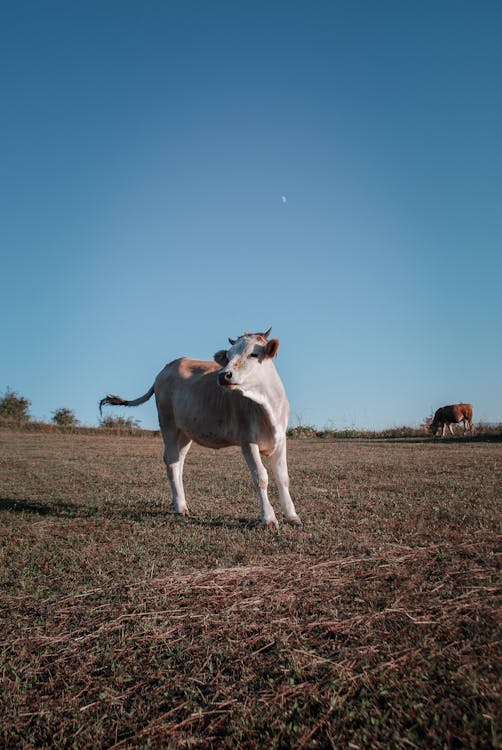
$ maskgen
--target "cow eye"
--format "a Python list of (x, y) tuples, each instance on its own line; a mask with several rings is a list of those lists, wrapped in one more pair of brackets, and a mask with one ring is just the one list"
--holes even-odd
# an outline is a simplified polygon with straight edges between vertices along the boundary
[(257, 353), (254, 352), (250, 354), (250, 357), (256, 358), (258, 357), (258, 353)]

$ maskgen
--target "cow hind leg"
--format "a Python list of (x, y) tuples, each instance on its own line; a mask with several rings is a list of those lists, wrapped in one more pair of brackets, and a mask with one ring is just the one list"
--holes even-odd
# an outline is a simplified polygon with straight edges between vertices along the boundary
[(301, 521), (297, 513), (289, 492), (289, 479), (286, 455), (286, 446), (285, 441), (270, 457), (271, 466), (278, 489), (281, 507), (287, 522), (296, 525), (301, 525)]
[(259, 450), (258, 445), (254, 444), (247, 444), (242, 446), (242, 451), (245, 459), (250, 471), (254, 487), (258, 496), (260, 505), (260, 514), (261, 522), (264, 527), (278, 527), (278, 523), (273, 509), (268, 498), (268, 474), (265, 467), (262, 462)]
[(176, 436), (169, 431), (163, 431), (163, 435), (165, 447), (164, 454), (164, 460), (166, 467), (168, 480), (171, 490), (173, 504), (175, 512), (180, 515), (189, 516), (189, 511), (186, 501), (183, 483), (183, 468), (185, 459), (191, 444), (191, 440), (181, 433)]

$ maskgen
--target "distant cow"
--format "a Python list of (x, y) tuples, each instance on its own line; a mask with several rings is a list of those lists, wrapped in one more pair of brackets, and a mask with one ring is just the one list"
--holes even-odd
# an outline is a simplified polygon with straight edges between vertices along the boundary
[(442, 427), (442, 435), (444, 438), (447, 426), (451, 434), (453, 434), (452, 424), (463, 422), (464, 432), (472, 429), (472, 423), (473, 409), (472, 404), (464, 403), (450, 405), (444, 406), (436, 410), (432, 421), (429, 428), (433, 435), (435, 436), (439, 427)]
[(289, 492), (289, 482), (286, 457), (286, 431), (289, 414), (289, 405), (283, 385), (273, 362), (279, 347), (278, 339), (269, 339), (270, 329), (264, 333), (245, 333), (236, 340), (229, 339), (230, 349), (218, 351), (214, 356), (215, 361), (201, 361), (183, 357), (168, 363), (157, 376), (153, 385), (146, 394), (134, 400), (125, 400), (116, 396), (107, 396), (100, 401), (100, 411), (104, 404), (134, 406), (144, 403), (155, 393), (160, 427), (165, 447), (164, 456), (175, 512), (182, 515), (189, 515), (182, 479), (184, 461), (192, 441), (209, 448), (240, 447), (250, 470), (254, 486), (259, 499), (261, 523), (265, 526), (277, 526), (277, 520), (267, 495), (268, 475), (260, 457), (268, 455), (277, 485), (281, 507), (287, 522), (296, 525), (301, 524)]

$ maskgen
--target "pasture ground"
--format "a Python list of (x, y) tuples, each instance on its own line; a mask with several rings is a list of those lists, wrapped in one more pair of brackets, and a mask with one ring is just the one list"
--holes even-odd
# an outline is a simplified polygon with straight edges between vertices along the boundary
[(37, 433), (2, 430), (0, 436), (1, 632), (1, 742), (8, 748), (345, 748), (500, 748), (500, 519), (502, 443), (477, 441), (293, 440), (288, 443), (292, 495), (304, 523), (302, 530), (282, 525), (279, 533), (257, 529), (258, 506), (239, 450), (211, 451), (194, 446), (187, 460), (184, 479), (192, 518), (178, 520), (171, 511), (159, 437)]

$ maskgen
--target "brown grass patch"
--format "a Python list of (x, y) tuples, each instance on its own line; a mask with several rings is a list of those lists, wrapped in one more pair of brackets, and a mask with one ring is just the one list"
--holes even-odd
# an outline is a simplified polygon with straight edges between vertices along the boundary
[(300, 530), (284, 526), (278, 535), (256, 528), (258, 512), (243, 460), (236, 450), (217, 452), (196, 448), (186, 461), (187, 498), (194, 515), (188, 522), (175, 518), (168, 506), (160, 439), (4, 432), (0, 433), (0, 533), (2, 540), (2, 738), (6, 747), (327, 748), (434, 748), (497, 747), (500, 685), (500, 445), (487, 443), (409, 444), (307, 440), (289, 443), (292, 493), (305, 526)]

